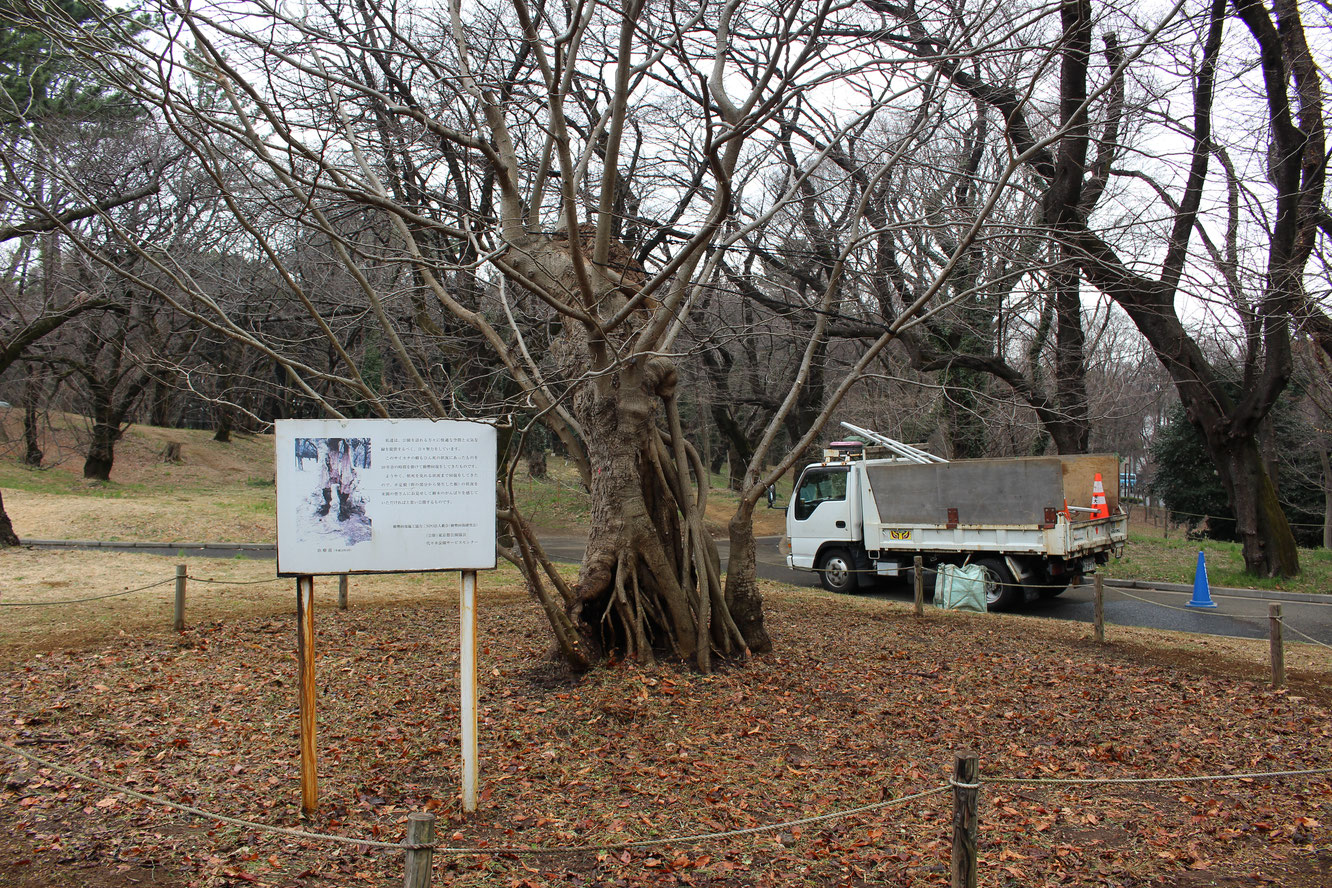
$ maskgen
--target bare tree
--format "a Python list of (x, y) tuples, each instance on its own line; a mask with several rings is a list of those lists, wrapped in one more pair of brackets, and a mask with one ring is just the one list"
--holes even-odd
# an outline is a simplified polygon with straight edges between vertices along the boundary
[[(434, 416), (523, 412), (538, 417), (570, 452), (591, 492), (591, 529), (581, 574), (571, 586), (551, 567), (507, 486), (501, 514), (514, 545), (504, 553), (522, 566), (567, 660), (585, 667), (613, 650), (648, 660), (663, 649), (709, 669), (713, 652), (731, 656), (770, 645), (752, 572), (752, 530), (748, 581), (722, 584), (715, 547), (702, 525), (707, 475), (681, 424), (677, 346), (692, 309), (718, 275), (716, 246), (769, 217), (790, 193), (764, 205), (743, 199), (772, 154), (770, 133), (776, 116), (801, 93), (880, 61), (820, 39), (842, 7), (827, 0), (660, 9), (637, 1), (617, 11), (594, 3), (536, 7), (519, 0), (415, 13), (360, 2), (315, 4), (299, 20), (265, 4), (214, 10), (172, 8), (163, 31), (133, 49), (92, 40), (68, 48), (158, 113), (218, 184), (228, 211), (305, 311), (336, 360), (320, 364), (240, 323), (164, 253), (104, 215), (155, 274), (131, 272), (130, 279), (215, 330), (279, 362), (304, 394), (337, 416), (334, 388), (381, 416), (408, 411)], [(338, 316), (291, 267), (297, 246), (312, 241), (326, 245), (328, 259), (359, 289), (356, 322)], [(353, 328), (368, 324), (402, 385), (379, 391), (347, 347)], [(804, 356), (792, 392), (809, 379)]]
[[(1080, 268), (1086, 280), (1124, 307), (1169, 373), (1193, 423), (1203, 435), (1235, 510), (1247, 569), (1256, 574), (1294, 575), (1299, 569), (1294, 542), (1260, 453), (1256, 433), (1291, 374), (1290, 326), (1305, 305), (1304, 276), (1320, 217), (1326, 164), (1320, 74), (1306, 42), (1299, 9), (1293, 1), (1275, 4), (1277, 22), (1261, 3), (1217, 0), (1197, 16), (1183, 17), (1172, 31), (1160, 26), (1136, 35), (1114, 70), (1130, 69), (1172, 51), (1192, 57), (1190, 85), (1193, 107), (1191, 122), (1161, 117), (1163, 127), (1185, 150), (1180, 168), (1173, 169), (1140, 152), (1133, 166), (1110, 169), (1111, 178), (1137, 183), (1128, 193), (1141, 200), (1144, 188), (1157, 199), (1163, 225), (1121, 224), (1129, 211), (1121, 196), (1114, 213), (1083, 210), (1086, 190), (1102, 186), (1090, 156), (1089, 109), (1098, 97), (1112, 93), (1115, 74), (1091, 87), (1090, 51), (1095, 24), (1091, 0), (1061, 6), (1058, 106), (1049, 109), (960, 62), (978, 53), (949, 39), (948, 26), (930, 21), (915, 6), (873, 2), (873, 7), (900, 24), (907, 33), (884, 38), (934, 60), (937, 68), (954, 86), (1001, 115), (1009, 144), (1028, 156), (1028, 168), (1045, 191), (1045, 219), (1057, 239), (1063, 260)], [(1228, 322), (1242, 329), (1245, 344), (1243, 396), (1234, 399), (1180, 316), (1177, 297), (1191, 297), (1228, 313)], [(1218, 96), (1233, 96), (1236, 107), (1247, 107), (1251, 82), (1243, 75), (1251, 59), (1259, 66), (1265, 126), (1257, 133), (1224, 117), (1217, 127)], [(1068, 133), (1055, 150), (1040, 150), (1038, 133), (1058, 121)], [(1251, 151), (1255, 138), (1268, 145), (1265, 163), (1237, 165), (1229, 156)], [(1223, 42), (1229, 12), (1241, 22), (1253, 42), (1245, 47), (1236, 35)], [(1266, 271), (1250, 275), (1245, 264), (1265, 250)], [(1214, 211), (1209, 188), (1219, 187), (1233, 196)], [(1268, 181), (1241, 179), (1254, 165), (1268, 172)], [(1141, 134), (1150, 130), (1145, 116), (1134, 123)]]

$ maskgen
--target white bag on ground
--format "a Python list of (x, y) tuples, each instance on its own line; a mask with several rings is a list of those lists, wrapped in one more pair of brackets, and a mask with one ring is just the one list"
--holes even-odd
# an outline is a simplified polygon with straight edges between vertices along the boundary
[(983, 613), (987, 611), (985, 591), (985, 571), (980, 565), (957, 566), (944, 564), (938, 567), (933, 602), (936, 607), (943, 609), (956, 609)]

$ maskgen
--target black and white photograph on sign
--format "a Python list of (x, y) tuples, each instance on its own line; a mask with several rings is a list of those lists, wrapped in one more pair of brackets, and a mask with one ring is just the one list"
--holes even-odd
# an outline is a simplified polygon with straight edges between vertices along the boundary
[(490, 569), (495, 565), (495, 517), (496, 430), (491, 424), (454, 420), (426, 420), (351, 419), (345, 420), (279, 420), (275, 426), (279, 573), (283, 575), (390, 572), (419, 570)]
[(298, 523), (299, 539), (316, 540), (322, 537), (332, 538), (348, 545), (367, 542), (372, 538), (372, 518), (367, 514), (365, 491), (361, 480), (363, 472), (371, 466), (371, 441), (367, 438), (296, 438), (293, 450), (297, 471), (310, 476), (310, 494), (300, 503)]

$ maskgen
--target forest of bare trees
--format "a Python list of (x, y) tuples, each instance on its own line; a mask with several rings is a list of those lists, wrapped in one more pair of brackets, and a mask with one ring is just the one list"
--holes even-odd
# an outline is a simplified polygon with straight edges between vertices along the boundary
[[(1291, 0), (1158, 4), (780, 0), (683, 3), (498, 0), (411, 5), (349, 1), (113, 6), (2, 0), (0, 223), (0, 396), (25, 411), (22, 459), (40, 466), (43, 411), (62, 409), (87, 417), (86, 477), (112, 478), (115, 442), (132, 421), (214, 428), (219, 439), (291, 416), (480, 417), (501, 422), (501, 553), (522, 569), (565, 659), (582, 669), (613, 654), (712, 661), (770, 647), (755, 570), (752, 518), (767, 490), (847, 419), (956, 457), (1112, 451), (1140, 460), (1176, 401), (1200, 436), (1227, 494), (1250, 572), (1293, 575), (1300, 565), (1263, 434), (1301, 359), (1300, 409), (1319, 428), (1331, 350), (1323, 88), (1328, 9)], [(554, 447), (574, 463), (592, 504), (587, 557), (569, 584), (547, 560), (512, 483), (524, 455)], [(724, 577), (703, 519), (710, 472), (724, 472), (740, 499), (729, 525), (730, 569)]]

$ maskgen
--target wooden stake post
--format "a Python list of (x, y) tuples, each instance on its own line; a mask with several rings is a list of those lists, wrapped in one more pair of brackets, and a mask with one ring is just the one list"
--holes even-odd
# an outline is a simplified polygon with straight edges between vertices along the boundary
[(1285, 672), (1282, 617), (1282, 608), (1280, 604), (1271, 603), (1269, 607), (1269, 636), (1271, 667), (1271, 682), (1273, 688), (1282, 688), (1285, 684)]
[(918, 555), (914, 559), (914, 612), (915, 616), (923, 616), (924, 612), (923, 567), (923, 557)]
[(435, 815), (428, 813), (414, 813), (409, 815), (406, 839), (406, 852), (404, 870), (404, 888), (429, 888), (433, 853), (434, 831)]
[(173, 629), (177, 632), (183, 632), (185, 627), (185, 621), (184, 617), (185, 609), (187, 574), (187, 565), (176, 565), (174, 606), (173, 611)]
[(952, 851), (951, 856), (951, 888), (977, 888), (978, 815), (979, 777), (978, 756), (974, 751), (957, 751), (952, 781), (954, 790)]
[(1094, 641), (1100, 645), (1105, 643), (1104, 626), (1104, 579), (1098, 572), (1094, 579)]
[(478, 699), (476, 641), (476, 571), (464, 570), (460, 576), (460, 633), (461, 706), (460, 710), (462, 771), (461, 780), (463, 810), (468, 813), (475, 812), (477, 807), (478, 765), (477, 719)]
[(314, 667), (313, 593), (314, 576), (304, 575), (297, 578), (297, 633), (298, 677), (300, 708), (300, 752), (302, 813), (308, 818), (316, 813), (318, 796), (316, 762), (316, 701)]

